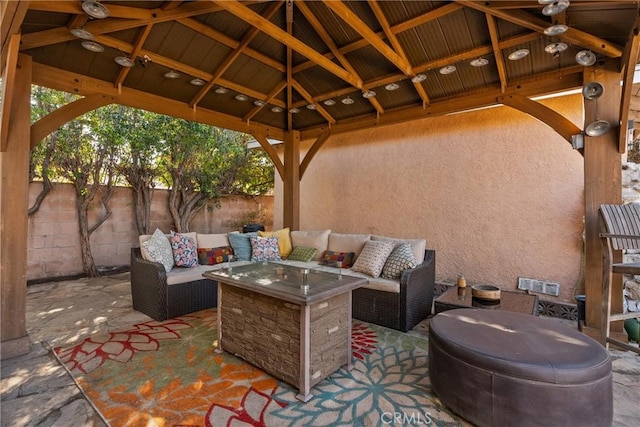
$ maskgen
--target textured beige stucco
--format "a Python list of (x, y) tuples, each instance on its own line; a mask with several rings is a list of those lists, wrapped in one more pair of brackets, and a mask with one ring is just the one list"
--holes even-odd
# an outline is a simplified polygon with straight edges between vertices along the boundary
[[(330, 229), (340, 232), (369, 233), (409, 238), (426, 238), (428, 247), (437, 250), (437, 280), (451, 282), (462, 272), (470, 283), (491, 283), (506, 289), (516, 289), (518, 277), (535, 278), (560, 283), (561, 294), (557, 301), (573, 301), (574, 290), (580, 276), (583, 218), (583, 157), (548, 126), (529, 116), (508, 107), (499, 107), (335, 136), (331, 137), (314, 158), (301, 181), (300, 229)], [(582, 99), (578, 94), (541, 101), (582, 127)], [(276, 195), (274, 203), (274, 228), (282, 225), (282, 182), (276, 179)], [(310, 141), (304, 141), (303, 150), (309, 149)]]

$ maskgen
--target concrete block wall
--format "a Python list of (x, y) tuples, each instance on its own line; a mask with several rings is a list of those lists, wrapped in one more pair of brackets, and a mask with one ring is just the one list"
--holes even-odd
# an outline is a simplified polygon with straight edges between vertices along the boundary
[[(46, 196), (38, 212), (28, 218), (28, 248), (27, 281), (82, 274), (83, 270), (81, 256), (79, 232), (74, 189), (70, 184), (54, 184), (52, 191)], [(96, 265), (100, 268), (129, 266), (130, 248), (138, 245), (138, 235), (135, 222), (131, 192), (128, 187), (117, 187), (110, 202), (112, 212), (111, 217), (98, 228), (90, 237), (92, 252)], [(273, 225), (273, 196), (262, 196), (254, 199), (235, 196), (220, 199), (220, 209), (212, 202), (202, 210), (191, 223), (190, 230), (202, 233), (223, 233), (241, 229), (242, 220), (250, 213), (259, 210), (263, 212), (262, 218), (268, 218), (263, 223), (269, 230)], [(151, 232), (157, 228), (168, 233), (172, 228), (172, 222), (168, 209), (168, 190), (155, 190), (151, 212)], [(89, 211), (89, 225), (91, 226), (105, 209), (97, 200)], [(31, 183), (29, 190), (29, 202), (31, 207), (41, 189), (41, 183)]]

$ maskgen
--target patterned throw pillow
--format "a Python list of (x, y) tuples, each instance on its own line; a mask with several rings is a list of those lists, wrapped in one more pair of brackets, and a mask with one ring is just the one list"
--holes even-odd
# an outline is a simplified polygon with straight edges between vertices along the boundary
[(251, 261), (255, 262), (270, 261), (278, 261), (282, 259), (279, 254), (278, 241), (278, 237), (267, 237), (251, 236), (250, 239), (252, 250)]
[(152, 236), (146, 241), (141, 244), (141, 251), (142, 253), (148, 261), (157, 262), (163, 265), (166, 272), (170, 272), (174, 265), (174, 260), (171, 245), (167, 237), (160, 229), (156, 229)]
[(342, 262), (342, 268), (351, 268), (355, 257), (355, 252), (338, 252), (326, 250), (323, 255), (320, 261), (320, 264), (334, 267), (337, 266), (337, 262)]
[(289, 256), (292, 251), (292, 245), (290, 235), (290, 230), (288, 227), (280, 230), (267, 232), (263, 231), (258, 231), (258, 236), (263, 237), (277, 237), (279, 240), (279, 253), (281, 257), (286, 258)]
[(197, 247), (194, 239), (188, 236), (171, 231), (169, 239), (173, 254), (175, 265), (181, 267), (194, 267), (198, 265)]
[(379, 277), (387, 258), (393, 250), (395, 245), (390, 241), (367, 241), (362, 251), (352, 267), (353, 271), (361, 272), (374, 277)]
[(250, 236), (257, 236), (257, 232), (241, 233), (233, 232), (235, 233), (228, 233), (228, 237), (230, 245), (233, 249), (234, 255), (234, 259), (242, 261), (250, 261), (252, 254), (252, 246), (250, 240)]
[(198, 258), (198, 263), (202, 265), (214, 265), (229, 261), (228, 260), (229, 255), (233, 255), (233, 249), (229, 246), (222, 246), (224, 247), (208, 248), (197, 248)]
[(416, 261), (409, 243), (402, 243), (394, 249), (385, 262), (382, 272), (381, 277), (389, 279), (398, 279), (404, 270), (414, 268), (417, 266)]
[(318, 250), (315, 248), (310, 247), (296, 246), (288, 257), (287, 259), (296, 261), (309, 262), (313, 259)]

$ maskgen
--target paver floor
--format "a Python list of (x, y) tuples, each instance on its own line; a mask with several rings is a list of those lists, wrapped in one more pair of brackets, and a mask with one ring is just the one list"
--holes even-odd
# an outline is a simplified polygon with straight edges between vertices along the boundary
[[(51, 348), (72, 343), (97, 332), (113, 330), (150, 320), (147, 316), (132, 309), (129, 274), (125, 273), (97, 278), (87, 278), (69, 281), (47, 283), (29, 286), (27, 298), (27, 328), (33, 348), (29, 354), (1, 361), (0, 402), (0, 424), (7, 427), (38, 426), (105, 426), (105, 424), (64, 369), (52, 355)], [(640, 425), (640, 357), (633, 352), (610, 350), (613, 359), (614, 381), (614, 427), (636, 427)], [(410, 333), (419, 335), (428, 333), (428, 320), (420, 324)]]

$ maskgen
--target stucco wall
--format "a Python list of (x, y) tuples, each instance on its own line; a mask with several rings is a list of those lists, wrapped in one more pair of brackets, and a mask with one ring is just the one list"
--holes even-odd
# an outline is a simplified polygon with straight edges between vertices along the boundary
[[(499, 107), (352, 133), (332, 136), (316, 155), (301, 181), (301, 229), (331, 229), (338, 232), (370, 233), (409, 238), (426, 238), (428, 247), (436, 250), (437, 280), (451, 282), (462, 272), (470, 283), (491, 283), (506, 289), (516, 289), (518, 276), (558, 282), (562, 289), (557, 301), (573, 301), (574, 288), (580, 276), (583, 217), (583, 157), (549, 127), (529, 116), (508, 107)], [(582, 126), (582, 98), (578, 95), (540, 101)], [(276, 178), (276, 195), (274, 207), (274, 228), (282, 224), (282, 182)], [(312, 142), (304, 141), (303, 146), (307, 150)]]
[[(62, 184), (55, 184), (53, 189), (45, 199), (39, 211), (28, 218), (28, 249), (27, 280), (31, 280), (79, 274), (83, 273), (74, 191), (72, 185)], [(118, 187), (111, 200), (112, 216), (91, 235), (91, 248), (96, 265), (100, 267), (124, 266), (130, 264), (130, 250), (132, 246), (139, 246), (133, 211), (130, 188)], [(242, 197), (222, 197), (220, 209), (213, 207), (203, 209), (190, 224), (190, 230), (202, 233), (223, 233), (238, 229), (236, 223), (252, 211), (264, 210), (267, 218), (272, 219), (273, 196), (264, 196), (254, 199), (249, 199)], [(156, 190), (153, 197), (151, 230), (158, 228), (167, 233), (172, 229), (172, 223), (168, 209), (168, 192), (164, 190)], [(31, 183), (29, 190), (30, 206), (34, 201), (41, 188), (41, 183)], [(101, 207), (99, 203), (90, 213), (90, 226)], [(265, 222), (265, 227), (271, 227), (270, 222)]]

